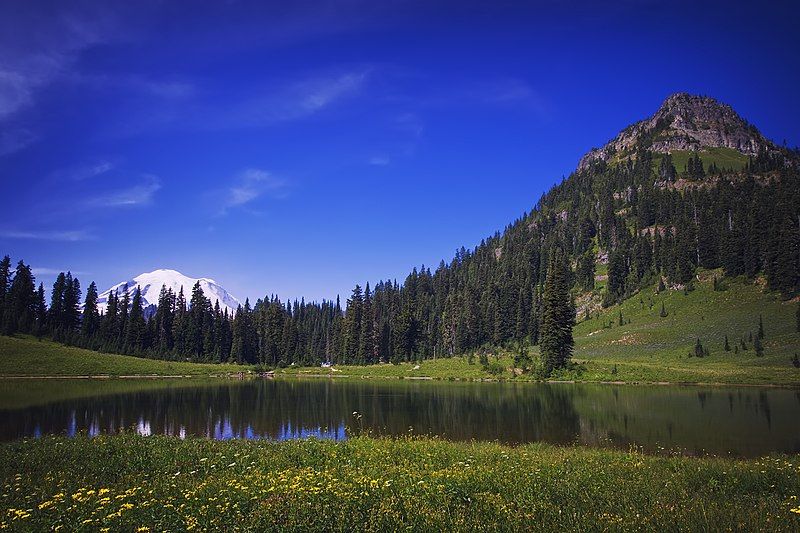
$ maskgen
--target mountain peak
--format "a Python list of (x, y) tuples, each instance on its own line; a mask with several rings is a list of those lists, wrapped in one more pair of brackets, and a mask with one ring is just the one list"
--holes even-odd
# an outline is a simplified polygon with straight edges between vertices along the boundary
[(694, 95), (684, 92), (678, 92), (667, 97), (655, 114), (626, 128), (616, 137), (601, 148), (591, 150), (580, 161), (578, 170), (586, 168), (593, 162), (600, 160), (607, 161), (616, 155), (630, 155), (639, 146), (661, 153), (670, 153), (677, 150), (690, 151), (701, 151), (711, 148), (729, 148), (746, 155), (755, 155), (762, 149), (773, 151), (778, 148), (763, 136), (757, 129), (737, 114), (732, 107), (708, 96)]
[(144, 307), (157, 304), (160, 291), (163, 285), (177, 294), (182, 288), (187, 301), (190, 297), (193, 286), (198, 282), (204, 294), (213, 304), (218, 302), (222, 311), (227, 309), (230, 315), (235, 312), (240, 302), (212, 279), (208, 278), (192, 278), (172, 269), (157, 269), (151, 272), (142, 273), (130, 280), (119, 283), (101, 293), (98, 298), (98, 310), (105, 312), (109, 295), (113, 292), (120, 294), (125, 290), (126, 285), (131, 293), (136, 287), (140, 288)]

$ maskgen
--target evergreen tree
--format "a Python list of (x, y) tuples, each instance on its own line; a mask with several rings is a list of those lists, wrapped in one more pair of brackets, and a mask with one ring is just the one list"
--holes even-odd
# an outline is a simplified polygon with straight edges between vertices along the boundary
[(185, 325), (185, 332), (186, 352), (195, 360), (202, 360), (205, 353), (204, 348), (205, 332), (210, 312), (210, 302), (204, 295), (198, 280), (193, 287), (188, 313)]
[(61, 272), (57, 276), (52, 288), (51, 297), (51, 302), (49, 310), (49, 320), (51, 328), (56, 332), (62, 330), (65, 326), (65, 302), (64, 300), (67, 282), (65, 273)]
[(91, 282), (87, 289), (82, 316), (81, 331), (85, 342), (93, 338), (99, 326), (100, 319), (97, 306), (98, 294), (95, 282)]
[(365, 289), (363, 301), (362, 318), (358, 355), (360, 361), (364, 363), (370, 364), (375, 362), (375, 353), (374, 342), (375, 338), (373, 309), (372, 300), (369, 283), (367, 283)]
[(762, 357), (764, 352), (761, 337), (757, 336), (756, 336), (753, 342), (753, 346), (757, 356)]
[(353, 290), (351, 297), (347, 302), (347, 307), (345, 316), (346, 330), (344, 341), (344, 352), (345, 362), (350, 362), (359, 357), (358, 352), (361, 338), (363, 303), (363, 296), (361, 287), (357, 284)]
[(173, 330), (172, 334), (173, 342), (173, 349), (176, 355), (182, 357), (186, 355), (186, 332), (187, 310), (187, 303), (184, 294), (183, 286), (181, 286), (176, 299), (173, 320)]
[[(81, 294), (80, 283), (77, 277), (73, 277), (65, 292), (65, 300), (64, 304), (65, 316), (65, 325), (72, 333), (80, 326), (81, 318), (81, 312), (80, 308)], [(68, 284), (72, 275), (68, 271), (67, 278)]]
[(33, 332), (34, 321), (36, 314), (36, 289), (30, 267), (20, 260), (17, 265), (14, 274), (7, 296), (6, 305), (6, 333), (12, 333), (16, 332), (29, 333)]
[(763, 319), (762, 315), (759, 315), (759, 319), (758, 332), (757, 334), (759, 339), (764, 339), (765, 335), (763, 323)]
[(6, 319), (6, 302), (11, 280), (11, 258), (6, 254), (0, 262), (0, 331), (5, 330), (4, 326)]
[(47, 309), (45, 301), (45, 290), (42, 283), (40, 283), (36, 294), (35, 305), (35, 330), (34, 332), (37, 337), (41, 337), (45, 331), (47, 320)]
[(144, 348), (146, 327), (140, 287), (138, 285), (134, 290), (128, 317), (128, 323), (124, 343), (130, 353), (136, 354), (140, 354)]
[(725, 335), (724, 340), (724, 351), (728, 352), (732, 350), (731, 349), (729, 343), (728, 337), (729, 336)]
[(547, 275), (544, 288), (541, 331), (541, 338), (540, 343), (545, 375), (550, 375), (554, 369), (564, 368), (571, 358), (574, 344), (572, 330), (575, 320), (575, 312), (569, 295), (567, 283), (567, 268), (561, 250), (553, 252), (549, 261)]
[(703, 357), (705, 353), (701, 342), (699, 338), (698, 338), (695, 345), (694, 350), (694, 356), (699, 357)]

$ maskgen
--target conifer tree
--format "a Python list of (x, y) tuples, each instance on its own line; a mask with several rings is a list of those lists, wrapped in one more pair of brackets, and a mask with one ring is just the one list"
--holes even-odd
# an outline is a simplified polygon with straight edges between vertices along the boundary
[(567, 283), (567, 267), (561, 250), (552, 251), (549, 262), (542, 303), (542, 318), (540, 344), (545, 375), (550, 375), (553, 370), (566, 367), (571, 358), (574, 344), (572, 330), (575, 320), (574, 308), (569, 295)]
[(92, 339), (96, 332), (99, 325), (99, 315), (97, 306), (98, 294), (95, 282), (91, 282), (87, 289), (82, 316), (81, 325), (81, 332), (85, 341)]
[(35, 330), (34, 332), (37, 337), (41, 337), (45, 331), (47, 319), (47, 309), (45, 301), (45, 291), (42, 283), (40, 283), (36, 294), (35, 305)]
[(176, 299), (173, 320), (173, 330), (172, 334), (173, 342), (173, 349), (176, 355), (181, 356), (186, 355), (186, 336), (187, 304), (185, 299), (183, 286), (181, 286)]
[(51, 297), (51, 302), (49, 310), (49, 322), (51, 327), (55, 332), (59, 331), (65, 327), (65, 318), (64, 299), (67, 283), (65, 274), (61, 271), (57, 276), (52, 288)]
[(128, 337), (127, 333), (129, 325), (129, 313), (131, 302), (129, 288), (127, 282), (123, 287), (123, 292), (122, 297), (118, 302), (118, 344), (123, 353), (128, 353), (129, 347), (125, 344)]
[(728, 352), (732, 350), (731, 349), (729, 343), (728, 337), (729, 336), (725, 335), (724, 340), (724, 351)]
[(375, 362), (374, 335), (374, 324), (372, 300), (369, 283), (367, 283), (365, 288), (363, 301), (362, 320), (359, 344), (358, 357), (362, 364), (366, 363), (369, 364)]
[(6, 254), (0, 262), (0, 329), (1, 331), (6, 318), (6, 303), (7, 295), (10, 287), (11, 277), (11, 258)]
[(346, 328), (344, 340), (344, 353), (345, 361), (349, 362), (358, 357), (358, 351), (361, 337), (363, 302), (363, 295), (361, 287), (357, 284), (353, 290), (351, 297), (347, 302), (347, 307), (345, 317)]
[(36, 309), (36, 290), (32, 273), (30, 267), (21, 260), (17, 264), (7, 296), (6, 307), (6, 333), (12, 333), (16, 332), (29, 333), (33, 330)]
[(762, 357), (764, 352), (761, 337), (757, 336), (756, 336), (753, 342), (753, 346), (757, 356)]
[(135, 354), (140, 354), (144, 346), (146, 326), (142, 301), (141, 291), (139, 285), (134, 290), (128, 317), (128, 322), (124, 344), (129, 352)]
[(65, 309), (67, 313), (67, 321), (72, 331), (76, 330), (80, 325), (81, 321), (81, 311), (80, 309), (81, 293), (80, 283), (78, 277), (73, 277), (71, 289), (65, 295)]
[(757, 335), (759, 339), (764, 339), (765, 335), (763, 323), (763, 319), (762, 315), (759, 315), (759, 322)]
[(703, 357), (705, 353), (701, 342), (699, 338), (698, 338), (695, 345), (694, 350), (694, 355), (697, 357)]

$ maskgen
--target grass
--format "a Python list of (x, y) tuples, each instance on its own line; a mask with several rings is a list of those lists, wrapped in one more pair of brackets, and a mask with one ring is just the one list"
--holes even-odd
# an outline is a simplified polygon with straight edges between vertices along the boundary
[(272, 442), (142, 437), (128, 434), (90, 438), (51, 437), (0, 444), (0, 528), (18, 531), (43, 530), (155, 531), (174, 530), (256, 531), (267, 530), (473, 530), (488, 531), (545, 530), (731, 530), (796, 531), (800, 526), (800, 456), (777, 456), (750, 461), (644, 455), (637, 453), (535, 444), (512, 448), (492, 443), (457, 443), (421, 438), (378, 439), (358, 437), (341, 442), (310, 440)]
[[(759, 285), (742, 280), (725, 280), (721, 291), (713, 291), (713, 275), (720, 272), (703, 272), (693, 291), (669, 290), (658, 294), (651, 288), (577, 325), (574, 331), (576, 342), (575, 358), (585, 363), (586, 369), (580, 379), (591, 381), (605, 380), (686, 382), (800, 385), (800, 370), (791, 365), (791, 356), (800, 350), (800, 335), (796, 330), (795, 315), (797, 302), (783, 301), (775, 294), (763, 292)], [(764, 357), (756, 357), (749, 334), (757, 335), (759, 315), (765, 326)], [(689, 357), (698, 338), (710, 351), (710, 357)], [(729, 337), (730, 353), (723, 349), (725, 335)], [(668, 313), (668, 317), (660, 317), (661, 303)], [(741, 350), (742, 337), (749, 350)], [(620, 310), (625, 324), (619, 325)], [(738, 343), (739, 353), (732, 351)], [(616, 365), (617, 373), (611, 374)]]
[(183, 375), (204, 376), (244, 371), (250, 368), (234, 365), (205, 364), (154, 360), (122, 355), (106, 354), (84, 349), (64, 346), (60, 344), (27, 336), (8, 337), (0, 335), (0, 377), (19, 376), (112, 376), (155, 375), (160, 376)]
[[(713, 162), (719, 169), (742, 170), (747, 166), (748, 160), (747, 156), (733, 149), (722, 147), (715, 147), (713, 148), (707, 148), (697, 153), (702, 161), (706, 170)], [(689, 157), (693, 156), (696, 152), (685, 150), (673, 150), (670, 154), (672, 157), (673, 165), (680, 174), (686, 170)], [(653, 171), (657, 173), (662, 158), (661, 154), (654, 154), (653, 161)]]

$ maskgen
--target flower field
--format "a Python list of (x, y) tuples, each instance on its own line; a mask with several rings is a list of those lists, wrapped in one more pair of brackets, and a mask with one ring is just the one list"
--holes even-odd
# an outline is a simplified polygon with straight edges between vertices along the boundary
[(0, 529), (15, 531), (153, 531), (214, 530), (218, 531), (285, 530), (515, 530), (530, 528), (542, 530), (800, 530), (800, 456), (780, 456), (744, 461), (726, 459), (644, 455), (640, 453), (540, 445), (509, 447), (491, 443), (455, 443), (426, 438), (378, 439), (360, 436), (343, 442), (312, 440), (270, 442), (144, 437), (128, 434), (90, 438), (50, 437), (0, 444)]

